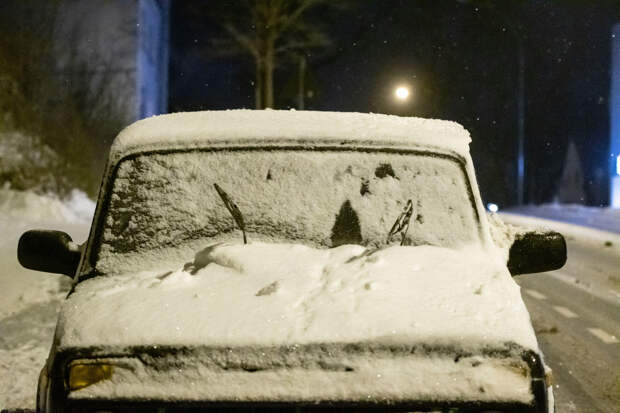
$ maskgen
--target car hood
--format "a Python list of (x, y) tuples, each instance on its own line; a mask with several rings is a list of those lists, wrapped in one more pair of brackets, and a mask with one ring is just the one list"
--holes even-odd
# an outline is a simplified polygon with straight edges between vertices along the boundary
[(102, 275), (80, 282), (62, 307), (56, 336), (58, 348), (157, 346), (260, 347), (270, 347), (324, 343), (369, 343), (373, 345), (421, 345), (457, 347), (466, 352), (513, 343), (521, 348), (537, 351), (537, 342), (519, 290), (498, 256), (480, 247), (456, 250), (430, 246), (397, 246), (373, 251), (357, 245), (347, 245), (331, 249), (316, 249), (305, 245), (253, 243), (247, 245), (223, 244), (210, 245), (197, 253), (193, 260), (183, 265), (129, 274)]

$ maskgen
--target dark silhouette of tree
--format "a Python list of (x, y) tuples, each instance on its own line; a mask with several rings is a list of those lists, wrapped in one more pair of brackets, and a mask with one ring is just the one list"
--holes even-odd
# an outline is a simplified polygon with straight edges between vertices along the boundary
[[(330, 44), (330, 39), (322, 28), (309, 18), (309, 12), (319, 7), (343, 8), (347, 4), (341, 0), (242, 0), (244, 1), (208, 3), (209, 13), (213, 19), (223, 30), (223, 35), (212, 39), (211, 43), (216, 54), (220, 56), (250, 56), (254, 64), (255, 80), (254, 84), (255, 96), (255, 109), (270, 108), (274, 106), (274, 71), (280, 64), (294, 62), (299, 66), (299, 93), (303, 95), (305, 73), (307, 65), (307, 55), (311, 50), (325, 48)], [(298, 99), (298, 105), (303, 106), (303, 102)]]
[(353, 209), (349, 200), (346, 200), (342, 205), (336, 217), (331, 236), (332, 247), (348, 244), (361, 244), (362, 240), (361, 229), (358, 216), (354, 209)]

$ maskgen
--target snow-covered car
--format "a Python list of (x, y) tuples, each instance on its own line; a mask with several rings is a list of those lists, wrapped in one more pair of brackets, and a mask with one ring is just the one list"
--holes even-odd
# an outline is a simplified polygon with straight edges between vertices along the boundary
[(80, 247), (65, 233), (33, 230), (22, 235), (17, 253), (26, 268), (70, 275), (75, 282), (60, 311), (52, 349), (39, 378), (37, 411), (182, 411), (207, 408), (240, 411), (314, 411), (318, 410), (551, 412), (553, 405), (549, 370), (544, 365), (529, 316), (512, 275), (558, 269), (566, 260), (566, 247), (561, 234), (537, 232), (522, 233), (486, 217), (469, 153), (470, 134), (458, 124), (446, 121), (351, 113), (239, 110), (170, 114), (142, 120), (124, 129), (113, 143), (88, 241)]

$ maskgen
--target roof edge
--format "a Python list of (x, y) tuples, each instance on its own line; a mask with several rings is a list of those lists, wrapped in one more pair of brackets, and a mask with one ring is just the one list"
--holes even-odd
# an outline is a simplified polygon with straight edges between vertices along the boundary
[(459, 124), (451, 121), (370, 113), (279, 110), (258, 110), (236, 109), (237, 110), (182, 112), (156, 116), (140, 120), (128, 126), (119, 133), (111, 146), (111, 157), (117, 159), (130, 152), (146, 151), (156, 148), (194, 146), (207, 142), (212, 143), (221, 143), (241, 140), (258, 144), (263, 141), (278, 139), (303, 143), (327, 141), (343, 141), (351, 144), (372, 142), (377, 145), (392, 145), (396, 143), (412, 146), (428, 146), (451, 150), (460, 153), (468, 152), (468, 146), (471, 140), (468, 131)]

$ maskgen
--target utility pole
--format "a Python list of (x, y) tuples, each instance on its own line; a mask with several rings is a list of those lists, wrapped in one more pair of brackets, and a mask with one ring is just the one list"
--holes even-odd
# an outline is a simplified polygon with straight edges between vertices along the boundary
[(524, 205), (525, 181), (525, 107), (525, 59), (522, 39), (517, 35), (518, 72), (517, 89), (516, 93), (517, 101), (517, 133), (518, 147), (517, 170), (517, 205)]
[[(526, 38), (524, 30), (520, 23), (522, 16), (522, 11), (523, 5), (516, 2), (505, 2), (511, 6), (508, 8), (510, 13), (500, 12), (501, 8), (495, 9), (486, 2), (471, 0), (462, 0), (462, 2), (486, 8), (488, 12), (504, 25), (504, 29), (514, 40), (516, 44), (517, 62), (517, 83), (515, 93), (517, 115), (517, 174), (517, 205), (523, 205), (525, 201), (525, 121), (525, 68), (526, 64), (525, 60), (524, 39)], [(532, 187), (530, 184), (530, 194)]]

